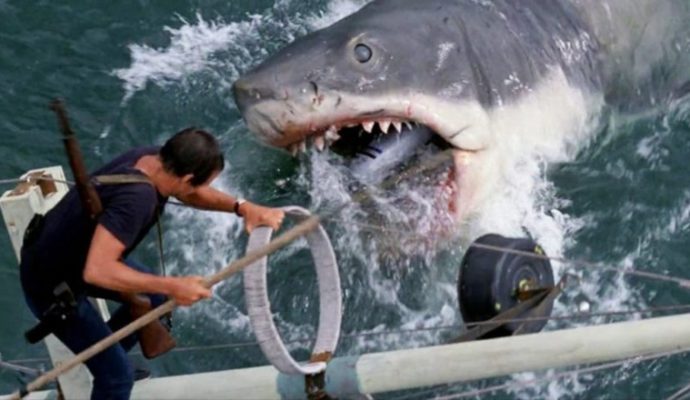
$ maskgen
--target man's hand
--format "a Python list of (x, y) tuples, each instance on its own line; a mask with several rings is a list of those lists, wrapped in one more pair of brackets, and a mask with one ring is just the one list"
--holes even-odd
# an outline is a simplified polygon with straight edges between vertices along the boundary
[(185, 306), (189, 306), (200, 300), (211, 297), (211, 290), (203, 285), (204, 278), (199, 276), (187, 276), (183, 277), (168, 277), (168, 295), (173, 298), (178, 305)]
[(258, 226), (266, 226), (270, 227), (274, 230), (278, 230), (282, 223), (284, 218), (284, 211), (280, 209), (261, 206), (247, 201), (240, 206), (239, 213), (244, 219), (245, 224), (245, 228), (249, 234)]

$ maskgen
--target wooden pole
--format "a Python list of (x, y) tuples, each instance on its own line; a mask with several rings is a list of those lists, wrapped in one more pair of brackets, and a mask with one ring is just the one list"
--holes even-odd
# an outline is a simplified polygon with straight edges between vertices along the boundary
[[(18, 400), (31, 392), (39, 389), (45, 385), (76, 366), (88, 360), (151, 322), (156, 320), (175, 309), (177, 305), (174, 300), (170, 300), (107, 337), (91, 346), (71, 359), (40, 376), (20, 390), (13, 393), (9, 398)], [(248, 253), (240, 259), (233, 262), (214, 275), (205, 278), (204, 285), (209, 288), (222, 281), (231, 277), (256, 261), (276, 251), (316, 228), (320, 222), (320, 217), (315, 215), (310, 217), (264, 246), (252, 252)]]

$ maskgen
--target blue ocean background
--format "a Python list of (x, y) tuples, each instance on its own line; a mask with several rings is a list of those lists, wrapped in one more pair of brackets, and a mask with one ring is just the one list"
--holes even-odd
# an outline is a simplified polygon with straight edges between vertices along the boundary
[[(65, 100), (88, 166), (94, 168), (131, 147), (158, 144), (185, 126), (205, 127), (218, 136), (229, 165), (215, 184), (228, 192), (274, 206), (297, 204), (316, 211), (331, 209), (349, 196), (338, 174), (344, 172), (336, 156), (311, 153), (297, 158), (259, 143), (244, 125), (230, 92), (233, 80), (285, 44), (360, 8), (362, 0), (261, 0), (77, 1), (72, 2), (0, 0), (0, 179), (15, 178), (32, 168), (67, 164), (56, 123), (47, 105), (55, 96)], [(568, 258), (593, 260), (616, 268), (630, 268), (690, 278), (690, 96), (681, 93), (647, 106), (605, 111), (588, 141), (566, 162), (544, 166), (530, 181), (544, 187), (528, 204), (538, 235), (553, 239), (545, 247)], [(417, 232), (378, 232), (350, 222), (368, 219), (366, 211), (353, 205), (325, 224), (337, 251), (343, 283), (344, 305), (343, 336), (337, 356), (440, 344), (458, 330), (398, 332), (404, 330), (462, 325), (454, 285), (465, 242), (448, 237), (421, 244), (430, 226), (421, 226)], [(264, 365), (268, 363), (256, 346), (244, 305), (241, 276), (216, 287), (213, 299), (175, 313), (175, 331), (180, 349), (149, 364), (155, 375), (162, 376)], [(681, 355), (561, 380), (542, 382), (495, 393), (486, 398), (664, 398), (690, 382), (689, 356)], [(164, 218), (166, 259), (169, 274), (211, 274), (243, 254), (247, 239), (240, 220), (228, 215), (169, 207)], [(297, 358), (307, 358), (318, 315), (316, 282), (304, 241), (299, 242), (271, 258), (270, 297), (280, 330)], [(585, 302), (598, 312), (690, 304), (690, 293), (676, 285), (587, 269), (579, 272), (581, 283), (569, 288), (556, 306), (556, 314), (572, 314)], [(6, 231), (0, 228), (0, 359), (32, 368), (50, 368), (43, 345), (29, 346), (22, 335), (35, 321), (24, 302), (18, 278), (17, 263)], [(549, 377), (545, 371), (478, 382), (376, 396), (380, 398), (430, 398), (489, 385)], [(0, 393), (11, 393), (26, 376), (0, 367)], [(549, 324), (548, 330), (642, 317), (638, 315)], [(157, 253), (153, 234), (136, 253), (141, 260), (156, 266)], [(393, 211), (384, 208), (376, 217), (398, 218)], [(690, 37), (681, 44), (690, 50)]]

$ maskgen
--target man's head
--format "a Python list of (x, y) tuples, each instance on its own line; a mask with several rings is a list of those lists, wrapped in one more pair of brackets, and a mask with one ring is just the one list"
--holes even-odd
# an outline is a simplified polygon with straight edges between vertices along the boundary
[(191, 186), (196, 187), (208, 182), (224, 169), (224, 159), (217, 141), (212, 135), (205, 131), (191, 127), (177, 133), (164, 144), (159, 153), (160, 159), (166, 172), (180, 178), (187, 178)]

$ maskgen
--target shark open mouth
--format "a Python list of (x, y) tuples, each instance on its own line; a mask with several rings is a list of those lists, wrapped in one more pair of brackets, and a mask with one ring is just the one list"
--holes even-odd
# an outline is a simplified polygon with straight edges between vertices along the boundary
[(382, 179), (403, 169), (408, 162), (425, 154), (435, 153), (452, 147), (446, 142), (428, 126), (412, 121), (405, 121), (394, 119), (381, 119), (374, 121), (365, 121), (360, 123), (350, 122), (339, 124), (333, 124), (322, 130), (310, 129), (310, 135), (303, 132), (296, 136), (305, 138), (296, 143), (286, 146), (293, 155), (312, 147), (319, 151), (329, 150), (343, 157), (356, 176), (370, 183), (379, 183)]
[(423, 129), (433, 132), (430, 128), (411, 120), (389, 119), (379, 119), (375, 120), (364, 120), (360, 121), (352, 120), (341, 121), (320, 129), (316, 128), (312, 125), (302, 129), (290, 126), (285, 129), (285, 134), (290, 137), (296, 137), (302, 139), (283, 146), (295, 156), (299, 151), (305, 151), (308, 147), (313, 146), (320, 151), (332, 146), (333, 150), (343, 155), (353, 155), (360, 147), (364, 147), (378, 138), (390, 135), (402, 135)]
[[(405, 182), (416, 188), (425, 187), (424, 195), (438, 207), (434, 207), (440, 212), (449, 212), (453, 214), (456, 210), (456, 196), (458, 192), (454, 159), (450, 154), (440, 162), (434, 156), (454, 147), (445, 141), (443, 137), (427, 125), (411, 120), (378, 118), (374, 120), (346, 120), (342, 122), (329, 124), (327, 128), (317, 129), (308, 125), (301, 125), (302, 129), (288, 123), (285, 136), (298, 140), (282, 147), (296, 155), (311, 149), (321, 152), (330, 151), (341, 157), (356, 179), (366, 184), (377, 185), (381, 184), (390, 189), (389, 179), (395, 182)], [(420, 169), (426, 173), (405, 174)]]

